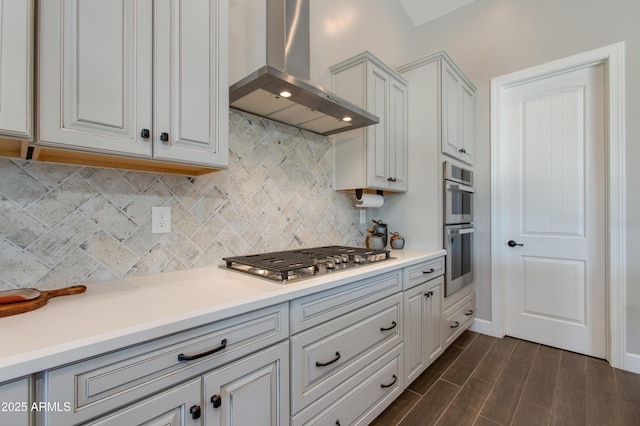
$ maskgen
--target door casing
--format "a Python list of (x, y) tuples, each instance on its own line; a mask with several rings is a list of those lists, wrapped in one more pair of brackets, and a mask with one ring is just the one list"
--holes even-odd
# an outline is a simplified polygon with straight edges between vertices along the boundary
[(605, 64), (605, 114), (606, 128), (605, 132), (607, 180), (606, 232), (607, 238), (606, 254), (607, 320), (608, 339), (607, 350), (607, 359), (614, 368), (625, 369), (626, 335), (626, 304), (625, 175), (625, 120), (624, 41), (614, 44), (495, 78), (491, 80), (491, 242), (492, 334), (497, 337), (505, 336), (505, 273), (504, 266), (506, 255), (505, 235), (502, 218), (505, 214), (503, 191), (503, 148), (507, 142), (502, 117), (505, 103), (504, 96), (510, 87), (564, 72), (600, 63)]

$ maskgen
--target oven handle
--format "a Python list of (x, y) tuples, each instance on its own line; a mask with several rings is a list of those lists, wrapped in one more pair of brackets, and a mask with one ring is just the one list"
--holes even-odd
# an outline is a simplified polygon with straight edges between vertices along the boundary
[(448, 183), (446, 185), (446, 189), (450, 191), (457, 191), (470, 193), (474, 193), (476, 191), (472, 187), (460, 184), (456, 184)]
[(447, 230), (447, 234), (450, 235), (456, 235), (465, 234), (469, 234), (474, 232), (474, 228), (462, 228), (464, 229)]

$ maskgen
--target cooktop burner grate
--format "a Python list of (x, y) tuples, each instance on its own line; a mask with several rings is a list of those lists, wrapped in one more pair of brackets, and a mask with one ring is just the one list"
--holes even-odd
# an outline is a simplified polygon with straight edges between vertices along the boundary
[(223, 259), (226, 263), (226, 267), (232, 269), (258, 276), (285, 282), (330, 272), (352, 268), (378, 261), (385, 260), (390, 258), (388, 250), (374, 250), (356, 247), (340, 246), (325, 246), (323, 247), (309, 248), (232, 257), (227, 257)]

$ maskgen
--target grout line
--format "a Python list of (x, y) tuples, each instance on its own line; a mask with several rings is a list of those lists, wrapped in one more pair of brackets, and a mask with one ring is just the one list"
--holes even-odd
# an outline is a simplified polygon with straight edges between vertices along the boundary
[(469, 381), (472, 377), (475, 371), (487, 355), (488, 352), (492, 349), (495, 344), (495, 340), (492, 344), (483, 355), (478, 363), (478, 364), (470, 374), (462, 385), (459, 385), (448, 381), (443, 378), (447, 371), (453, 366), (454, 362), (462, 356), (470, 347), (473, 342), (478, 338), (479, 334), (476, 334), (472, 340), (470, 340), (466, 347), (462, 351), (456, 359), (452, 361), (449, 367), (442, 374), (438, 379), (451, 384), (459, 387), (459, 388), (455, 395), (451, 399), (436, 421), (435, 424), (437, 425), (444, 417), (446, 413), (458, 396), (464, 387)]
[[(524, 392), (531, 376), (532, 371), (537, 357), (539, 353), (540, 348), (540, 344), (537, 344), (535, 354), (533, 355), (533, 359), (530, 365), (529, 364), (529, 369), (525, 380), (522, 387), (515, 410), (511, 419), (509, 423), (512, 425), (517, 413), (521, 403), (523, 402), (522, 397), (523, 399)], [(555, 386), (554, 389), (555, 391)]]
[(414, 404), (407, 410), (406, 411), (402, 417), (397, 421), (396, 426), (399, 426), (402, 422), (417, 405), (421, 402), (425, 395), (421, 395), (419, 393), (412, 391), (407, 388), (406, 390), (410, 391), (411, 392), (420, 396)]
[[(485, 418), (495, 423), (493, 420), (483, 416), (481, 414), (485, 405), (487, 401), (491, 395), (498, 381), (497, 379), (492, 385), (490, 390), (487, 394), (478, 411), (478, 413), (474, 420), (473, 424), (475, 424), (480, 417)], [(497, 338), (491, 346), (485, 353), (476, 367), (471, 373), (467, 381), (471, 378), (482, 381), (486, 383), (492, 383), (473, 377), (473, 376), (476, 371), (480, 366), (480, 365), (488, 354), (493, 348), (497, 343)], [(497, 378), (501, 376), (505, 368), (504, 364), (501, 369), (500, 373)]]

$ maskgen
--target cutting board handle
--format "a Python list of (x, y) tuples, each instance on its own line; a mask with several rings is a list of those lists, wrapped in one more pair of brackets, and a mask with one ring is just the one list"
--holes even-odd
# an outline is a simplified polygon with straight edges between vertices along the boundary
[(41, 291), (48, 299), (59, 296), (79, 294), (86, 291), (86, 285), (77, 285), (65, 288), (46, 291)]

